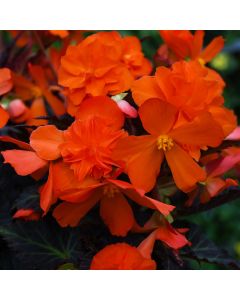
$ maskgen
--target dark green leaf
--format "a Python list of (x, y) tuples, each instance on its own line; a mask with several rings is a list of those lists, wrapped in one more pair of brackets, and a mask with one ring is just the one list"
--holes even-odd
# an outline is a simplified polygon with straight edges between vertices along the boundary
[(235, 269), (240, 269), (240, 262), (236, 260), (229, 255), (226, 250), (218, 248), (211, 240), (210, 241), (197, 225), (191, 224), (189, 232), (187, 236), (189, 240), (192, 244), (191, 247), (186, 247), (181, 251), (181, 255), (200, 261), (212, 263), (222, 266)]

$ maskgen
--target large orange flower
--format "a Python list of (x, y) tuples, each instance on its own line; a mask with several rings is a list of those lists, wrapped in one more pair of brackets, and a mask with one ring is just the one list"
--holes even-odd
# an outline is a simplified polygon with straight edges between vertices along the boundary
[[(2, 152), (6, 162), (11, 163), (19, 175), (26, 175), (31, 174), (44, 164), (61, 158), (73, 169), (79, 181), (83, 180), (88, 175), (97, 178), (105, 177), (111, 173), (114, 167), (119, 165), (112, 159), (112, 151), (116, 144), (117, 140), (122, 138), (126, 133), (121, 129), (124, 122), (124, 115), (119, 109), (116, 103), (107, 97), (97, 97), (89, 99), (84, 103), (79, 111), (79, 118), (65, 131), (59, 130), (53, 125), (40, 126), (31, 133), (29, 151), (22, 151), (25, 153), (19, 153), (20, 150), (8, 150)], [(22, 163), (23, 158), (26, 164)]]
[(99, 32), (101, 33), (94, 34), (85, 39), (76, 46), (69, 46), (67, 50), (66, 55), (61, 58), (61, 66), (59, 72), (59, 83), (65, 87), (69, 88), (70, 92), (69, 96), (74, 105), (79, 105), (84, 97), (87, 95), (96, 96), (110, 94), (117, 94), (129, 89), (133, 79), (133, 77), (126, 66), (121, 62), (122, 52), (122, 43), (120, 35), (116, 32)]
[(202, 112), (209, 111), (214, 119), (222, 126), (225, 136), (227, 136), (236, 126), (236, 118), (231, 111), (223, 107), (224, 100), (221, 95), (225, 84), (221, 77), (215, 72), (208, 68), (204, 67), (199, 63), (195, 61), (188, 62), (183, 61), (172, 64), (172, 68), (160, 67), (156, 70), (155, 76), (145, 76), (138, 80), (136, 80), (132, 86), (132, 92), (134, 100), (140, 107), (146, 100), (154, 98), (174, 105), (180, 111), (176, 126), (187, 121), (191, 121)]
[(97, 97), (87, 100), (79, 111), (79, 117), (68, 129), (63, 132), (50, 125), (40, 127), (33, 132), (30, 138), (30, 143), (41, 159), (54, 160), (60, 157), (72, 168), (79, 181), (83, 180), (85, 176), (89, 175), (95, 178), (99, 178), (107, 176), (112, 171), (112, 167), (118, 165), (111, 158), (112, 151), (116, 144), (117, 140), (121, 139), (125, 134), (124, 130), (120, 130), (124, 121), (123, 113), (119, 109), (116, 103), (106, 97)]
[(220, 144), (224, 136), (221, 127), (212, 119), (211, 114), (207, 112), (197, 117), (191, 122), (186, 123), (174, 129), (174, 125), (178, 116), (178, 110), (170, 104), (156, 99), (152, 99), (145, 102), (139, 109), (139, 113), (144, 129), (151, 135), (135, 136), (129, 136), (120, 140), (115, 149), (115, 158), (121, 159), (126, 162), (126, 169), (131, 181), (136, 187), (141, 188), (146, 191), (150, 191), (153, 187), (160, 170), (160, 167), (165, 156), (172, 173), (174, 181), (179, 188), (186, 192), (194, 188), (196, 183), (205, 179), (205, 172), (191, 157), (184, 149), (193, 146), (198, 148), (209, 146), (215, 147)]
[(188, 62), (183, 61), (174, 63), (171, 68), (161, 67), (157, 68), (155, 76), (144, 76), (140, 79), (135, 81), (131, 88), (134, 100), (139, 106), (149, 99), (156, 98), (170, 103), (181, 109), (186, 117), (190, 118), (196, 116), (200, 111), (205, 110), (210, 104), (217, 103), (222, 103), (224, 99), (220, 99), (225, 84), (221, 77), (217, 73), (210, 69), (202, 66), (197, 62)]
[(203, 49), (203, 45), (204, 31), (198, 30), (193, 34), (188, 30), (160, 30), (159, 32), (165, 43), (173, 52), (177, 60), (182, 60), (188, 58), (193, 60), (197, 59), (203, 64), (208, 62), (216, 56), (220, 52), (224, 45), (224, 39), (220, 36), (215, 38), (209, 43), (207, 47)]
[(131, 37), (123, 38), (116, 32), (99, 32), (88, 37), (76, 46), (69, 46), (67, 50), (66, 55), (61, 58), (61, 66), (59, 72), (59, 83), (63, 86), (67, 88), (66, 93), (69, 103), (68, 111), (72, 114), (75, 114), (74, 107), (79, 105), (86, 96), (115, 95), (125, 91), (129, 89), (134, 79), (142, 75), (148, 75), (151, 71), (151, 64), (144, 57), (142, 52), (140, 43), (137, 38)]

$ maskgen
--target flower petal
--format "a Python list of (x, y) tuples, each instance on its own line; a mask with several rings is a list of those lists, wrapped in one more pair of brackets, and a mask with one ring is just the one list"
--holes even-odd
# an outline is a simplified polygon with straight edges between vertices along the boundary
[(19, 150), (7, 150), (1, 152), (5, 160), (4, 163), (9, 163), (15, 170), (18, 175), (24, 176), (29, 175), (42, 168), (46, 166), (47, 162), (44, 160), (38, 157), (37, 154), (31, 151)]
[(202, 30), (196, 30), (193, 36), (193, 40), (191, 46), (190, 45), (191, 58), (194, 59), (198, 58), (202, 50), (204, 34), (204, 31)]
[(167, 222), (164, 223), (166, 224), (160, 227), (156, 230), (156, 239), (159, 240), (160, 240), (166, 244), (170, 247), (176, 250), (181, 248), (188, 244), (189, 242), (184, 235), (179, 232), (175, 229)]
[(59, 145), (64, 142), (63, 135), (63, 131), (57, 129), (55, 126), (51, 125), (47, 125), (45, 126), (41, 126), (37, 128), (37, 129), (33, 131), (30, 137), (30, 144), (33, 149), (37, 152), (38, 156), (42, 158), (43, 159), (50, 160), (54, 160), (60, 157), (61, 153), (59, 149)]
[(195, 186), (197, 182), (204, 181), (206, 177), (206, 175), (204, 171), (181, 147), (176, 144), (171, 150), (165, 152), (166, 157), (167, 161), (172, 173), (175, 182), (179, 189), (185, 192), (191, 191)]
[(178, 142), (182, 144), (198, 146), (210, 146), (215, 147), (219, 145), (222, 141), (224, 139), (224, 135), (222, 130), (219, 124), (215, 121), (210, 113), (207, 112), (202, 114), (198, 117), (194, 119), (194, 121), (187, 123), (174, 129), (170, 133), (170, 135), (173, 140)]
[(8, 121), (9, 117), (8, 111), (7, 113), (0, 105), (0, 128), (4, 127)]
[(154, 98), (161, 99), (162, 94), (159, 88), (155, 78), (152, 76), (145, 76), (133, 82), (131, 89), (132, 91), (132, 95), (135, 102), (138, 106), (141, 106), (146, 100)]
[(82, 102), (77, 112), (76, 117), (77, 118), (81, 120), (84, 120), (88, 118), (92, 115), (101, 117), (105, 119), (107, 123), (107, 125), (112, 127), (115, 129), (119, 129), (123, 126), (124, 122), (124, 115), (120, 109), (119, 109), (117, 104), (111, 99), (109, 97), (103, 96), (99, 96), (97, 97), (93, 97), (89, 98)]
[(145, 192), (149, 192), (154, 186), (158, 175), (160, 171), (161, 164), (164, 158), (163, 152), (154, 147), (149, 147), (146, 149), (130, 161), (127, 164), (127, 172), (132, 183), (136, 187), (144, 190)]
[(30, 109), (31, 114), (31, 118), (26, 122), (27, 125), (31, 125), (38, 126), (45, 125), (49, 122), (47, 120), (43, 119), (37, 119), (37, 117), (43, 117), (47, 116), (47, 114), (43, 98), (41, 97), (37, 98), (35, 98), (32, 103)]
[(79, 204), (66, 203), (64, 202), (59, 205), (54, 209), (53, 213), (53, 217), (56, 219), (60, 226), (64, 227), (69, 226), (73, 227), (77, 226), (80, 221), (88, 212), (98, 202), (99, 198), (94, 198), (94, 197), (90, 199), (89, 200)]
[(153, 135), (158, 135), (167, 133), (172, 127), (174, 124), (177, 118), (177, 109), (173, 106), (165, 102), (155, 99), (150, 99), (152, 100), (147, 100), (139, 109), (139, 115), (142, 122), (142, 124), (146, 131)]
[(206, 63), (213, 59), (221, 50), (224, 46), (224, 41), (223, 37), (219, 36), (219, 37), (214, 38), (206, 48), (202, 51), (201, 56), (201, 57), (204, 61)]
[(32, 148), (29, 144), (19, 140), (13, 138), (9, 136), (0, 136), (0, 141), (11, 143), (12, 143), (16, 145), (20, 148), (22, 149), (31, 151), (32, 149)]
[(51, 161), (49, 167), (49, 172), (47, 181), (40, 189), (40, 206), (45, 213), (46, 214), (51, 206), (52, 205), (57, 201), (57, 197), (55, 196), (54, 196), (53, 169), (53, 164)]
[(119, 192), (120, 193), (116, 193), (113, 197), (109, 197), (108, 195), (102, 197), (100, 204), (100, 215), (104, 222), (108, 227), (112, 235), (122, 236), (126, 236), (128, 232), (132, 227), (134, 223), (134, 217), (131, 206), (128, 203), (124, 196)]
[(164, 215), (169, 215), (169, 214), (175, 207), (171, 205), (166, 204), (160, 201), (155, 200), (142, 194), (142, 192), (134, 188), (134, 186), (126, 182), (118, 180), (107, 180), (110, 182), (114, 184), (119, 187), (126, 196), (140, 205), (143, 206), (156, 210), (156, 209), (161, 213)]

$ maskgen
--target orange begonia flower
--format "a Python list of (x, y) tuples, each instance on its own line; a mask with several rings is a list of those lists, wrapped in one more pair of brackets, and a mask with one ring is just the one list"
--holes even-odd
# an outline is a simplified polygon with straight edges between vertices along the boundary
[(77, 119), (64, 133), (64, 141), (60, 147), (62, 157), (64, 161), (70, 164), (71, 168), (80, 181), (83, 180), (86, 175), (90, 175), (96, 178), (106, 177), (108, 174), (112, 172), (112, 166), (119, 166), (111, 157), (112, 152), (118, 140), (125, 136), (125, 132), (122, 130), (114, 130), (106, 125), (106, 121), (98, 116), (90, 119), (82, 121)]
[(69, 166), (73, 170), (79, 181), (84, 179), (88, 175), (98, 178), (104, 177), (110, 174), (113, 166), (119, 166), (111, 157), (112, 151), (116, 144), (117, 140), (121, 139), (125, 134), (124, 130), (120, 130), (124, 122), (124, 115), (119, 109), (116, 103), (107, 97), (94, 97), (84, 102), (78, 112), (79, 117), (67, 130), (63, 131), (58, 130), (53, 125), (38, 127), (31, 135), (29, 142), (40, 158), (47, 160), (55, 160), (61, 157)]
[(154, 98), (170, 103), (182, 111), (186, 118), (190, 118), (195, 116), (201, 111), (206, 109), (211, 104), (215, 104), (222, 93), (225, 84), (221, 77), (217, 73), (210, 69), (202, 66), (197, 62), (188, 62), (183, 61), (174, 63), (171, 68), (161, 67), (157, 68), (155, 76), (144, 76), (140, 79), (135, 81), (131, 88), (134, 100), (139, 106), (149, 99)]
[(156, 270), (156, 265), (155, 261), (150, 258), (145, 258), (137, 248), (129, 245), (125, 243), (118, 243), (116, 244), (108, 245), (96, 254), (93, 258), (90, 268), (92, 270)]
[(44, 97), (51, 108), (56, 115), (63, 115), (66, 111), (64, 104), (61, 100), (51, 93), (46, 75), (42, 66), (34, 65), (29, 64), (28, 66), (29, 72), (31, 76), (35, 83), (33, 83), (22, 76), (17, 74), (13, 74), (13, 79), (15, 92), (17, 96), (21, 98), (23, 101), (28, 100), (33, 100), (30, 109), (30, 114), (31, 116), (26, 123), (29, 125), (34, 125), (38, 126), (47, 124), (47, 120), (35, 120), (34, 118), (42, 116), (46, 116), (47, 114), (44, 102)]
[(67, 50), (66, 55), (61, 58), (61, 67), (59, 71), (59, 83), (65, 87), (70, 88), (70, 99), (74, 105), (79, 105), (84, 97), (87, 95), (96, 96), (110, 94), (117, 94), (129, 89), (133, 79), (133, 77), (126, 66), (121, 62), (122, 52), (122, 44), (120, 35), (116, 32), (99, 32), (88, 37), (76, 46), (69, 46)]
[[(142, 191), (136, 189), (129, 183), (114, 179), (106, 179), (101, 182), (92, 182), (92, 186), (88, 185), (91, 183), (88, 178), (86, 182), (79, 183), (74, 180), (68, 180), (74, 176), (70, 169), (66, 169), (66, 164), (58, 163), (53, 165), (52, 173), (53, 183), (53, 194), (65, 201), (54, 210), (53, 215), (57, 220), (61, 226), (77, 226), (82, 218), (96, 203), (100, 202), (100, 214), (103, 220), (113, 235), (125, 236), (133, 227), (136, 221), (135, 221), (131, 207), (127, 202), (126, 197), (132, 200), (138, 204), (149, 208), (157, 210), (163, 215), (167, 215), (175, 208), (172, 206), (155, 200), (143, 195)], [(63, 189), (61, 183), (62, 180), (66, 183)], [(50, 198), (49, 203), (54, 202)]]
[(132, 86), (132, 92), (135, 103), (140, 106), (149, 99), (157, 99), (174, 105), (179, 111), (177, 126), (187, 121), (191, 121), (202, 112), (210, 111), (212, 118), (222, 127), (225, 137), (236, 127), (236, 118), (232, 112), (222, 106), (224, 101), (221, 95), (225, 84), (220, 76), (215, 72), (205, 67), (194, 61), (190, 62), (181, 61), (172, 65), (172, 68), (161, 67), (157, 68), (155, 76), (146, 76), (134, 82)]
[(140, 42), (135, 37), (129, 37), (123, 38), (116, 32), (99, 32), (88, 37), (76, 46), (69, 46), (67, 50), (66, 55), (61, 58), (61, 66), (59, 70), (59, 83), (67, 89), (66, 94), (68, 98), (68, 110), (71, 114), (75, 114), (74, 107), (78, 106), (86, 96), (115, 95), (125, 91), (129, 89), (134, 79), (142, 75), (148, 75), (151, 71), (151, 65), (142, 54)]
[(163, 39), (165, 43), (173, 52), (177, 60), (182, 60), (188, 58), (195, 60), (199, 60), (203, 64), (207, 63), (213, 59), (222, 49), (224, 45), (224, 39), (220, 36), (213, 39), (206, 48), (203, 49), (203, 45), (204, 31), (198, 30), (193, 34), (187, 30), (160, 30), (160, 34)]
[(121, 159), (126, 162), (126, 171), (133, 185), (144, 190), (146, 192), (150, 191), (153, 187), (160, 171), (160, 167), (165, 156), (172, 173), (175, 182), (179, 189), (187, 192), (193, 189), (196, 183), (205, 179), (205, 172), (191, 157), (184, 149), (188, 146), (203, 147), (210, 146), (215, 147), (219, 145), (224, 138), (222, 128), (211, 118), (211, 114), (207, 112), (202, 114), (191, 122), (186, 123), (174, 128), (178, 113), (177, 109), (173, 106), (167, 103), (156, 99), (152, 99), (145, 102), (139, 109), (139, 115), (144, 128), (151, 135), (137, 136), (129, 136), (120, 140), (114, 151), (114, 158)]

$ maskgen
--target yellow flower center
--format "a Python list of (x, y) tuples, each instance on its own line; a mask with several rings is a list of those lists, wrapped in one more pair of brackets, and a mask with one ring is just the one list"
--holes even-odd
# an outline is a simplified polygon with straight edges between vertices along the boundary
[(103, 194), (108, 197), (111, 198), (115, 196), (115, 195), (119, 193), (119, 192), (118, 188), (113, 185), (109, 184), (109, 185), (104, 186), (103, 190)]
[(160, 149), (158, 150), (163, 149), (163, 151), (166, 151), (171, 150), (174, 145), (174, 143), (172, 139), (173, 138), (171, 138), (166, 135), (160, 135), (157, 140), (157, 148)]

